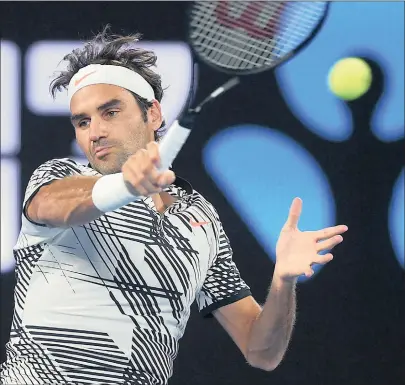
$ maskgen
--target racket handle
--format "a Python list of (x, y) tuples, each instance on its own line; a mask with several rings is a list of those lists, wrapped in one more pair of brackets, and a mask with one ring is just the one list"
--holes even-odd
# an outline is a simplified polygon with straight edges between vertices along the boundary
[(173, 122), (170, 128), (164, 136), (159, 145), (159, 151), (161, 160), (159, 170), (163, 171), (169, 169), (172, 163), (180, 151), (187, 139), (191, 131), (190, 129), (186, 128), (182, 125), (177, 120)]
[[(111, 174), (106, 175), (99, 179), (94, 186), (92, 192), (92, 197), (93, 203), (97, 209), (104, 213), (113, 211), (134, 201), (142, 198), (131, 193), (124, 180), (122, 173)], [(184, 127), (176, 120), (165, 135), (160, 144), (159, 149), (161, 161), (161, 165), (159, 169), (162, 171), (168, 170), (190, 134), (191, 130)]]

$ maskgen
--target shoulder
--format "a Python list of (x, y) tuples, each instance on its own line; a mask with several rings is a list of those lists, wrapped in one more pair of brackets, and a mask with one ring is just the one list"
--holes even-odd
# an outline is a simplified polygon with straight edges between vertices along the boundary
[(218, 211), (210, 200), (204, 196), (198, 191), (193, 189), (192, 198), (194, 203), (198, 204), (210, 211), (213, 217), (213, 218), (216, 222), (220, 222), (220, 217)]
[(90, 176), (93, 175), (99, 175), (99, 173), (87, 165), (80, 163), (73, 159), (69, 158), (54, 158), (47, 161), (38, 166), (34, 172), (34, 173), (43, 172), (58, 173), (68, 175), (72, 175), (77, 174)]

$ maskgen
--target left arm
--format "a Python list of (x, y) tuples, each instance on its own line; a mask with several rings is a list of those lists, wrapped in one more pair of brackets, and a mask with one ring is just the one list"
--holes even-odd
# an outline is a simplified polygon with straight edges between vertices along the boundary
[(286, 351), (295, 321), (296, 300), (295, 299), (295, 282), (285, 282), (274, 275), (271, 287), (266, 302), (262, 309), (251, 296), (229, 305), (220, 308), (213, 313), (215, 317), (232, 338), (243, 354), (250, 365), (268, 371), (274, 370), (280, 363)]
[(274, 370), (280, 363), (287, 349), (295, 321), (296, 306), (295, 289), (296, 282), (286, 282), (274, 275), (268, 297), (264, 306), (260, 314), (254, 322), (250, 331), (248, 345), (246, 351), (246, 359), (252, 366), (268, 370)]
[(324, 264), (333, 259), (332, 254), (318, 255), (320, 251), (331, 249), (343, 240), (340, 234), (348, 230), (346, 226), (337, 226), (313, 232), (300, 232), (297, 226), (302, 207), (302, 201), (296, 198), (291, 207), (289, 217), (281, 232), (276, 249), (277, 260), (268, 297), (262, 309), (251, 296), (218, 309), (214, 312), (214, 316), (230, 335), (242, 352), (249, 364), (267, 371), (274, 370), (280, 363), (287, 349), (295, 321), (296, 302), (295, 295), (295, 289), (298, 276), (305, 274), (308, 278), (314, 273), (311, 267), (313, 263)]

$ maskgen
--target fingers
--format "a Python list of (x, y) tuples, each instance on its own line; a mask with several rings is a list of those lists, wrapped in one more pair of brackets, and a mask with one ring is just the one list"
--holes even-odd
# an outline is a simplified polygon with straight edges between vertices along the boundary
[(303, 274), (308, 278), (312, 276), (314, 273), (314, 271), (312, 267), (314, 264), (323, 265), (324, 265), (332, 260), (333, 260), (333, 255), (330, 253), (328, 253), (324, 255), (318, 255), (309, 266), (305, 269)]
[[(330, 250), (343, 241), (343, 237), (340, 235), (333, 236), (333, 237), (317, 243), (317, 253), (322, 252), (320, 251)], [(311, 265), (314, 264), (318, 264), (323, 265), (328, 263), (333, 260), (333, 256), (330, 252), (326, 254), (322, 255), (317, 254), (315, 257), (313, 257)]]
[(176, 178), (174, 172), (170, 170), (167, 170), (159, 175), (156, 180), (158, 185), (161, 187), (165, 187), (173, 183), (175, 183), (174, 182)]
[(146, 147), (146, 149), (142, 149), (128, 159), (125, 163), (122, 168), (124, 179), (129, 187), (135, 195), (144, 196), (149, 196), (160, 192), (166, 187), (174, 182), (175, 178), (175, 174), (171, 170), (161, 171), (157, 170), (160, 164), (159, 148), (157, 143), (151, 142)]
[(316, 256), (318, 257), (314, 258), (313, 263), (314, 263), (318, 264), (323, 265), (333, 260), (333, 255), (330, 253), (328, 253), (324, 255), (318, 255)]
[(159, 145), (155, 142), (151, 142), (147, 144), (146, 148), (146, 152), (148, 153), (151, 160), (156, 167), (157, 168), (161, 167), (160, 166), (160, 160)]
[(286, 222), (284, 226), (284, 229), (294, 229), (298, 226), (298, 222), (301, 214), (302, 208), (302, 200), (299, 198), (295, 198), (292, 203), (290, 207), (289, 214)]
[(340, 225), (332, 227), (331, 227), (316, 231), (315, 236), (317, 241), (326, 239), (342, 234), (348, 230), (348, 227), (345, 225)]
[(317, 243), (316, 247), (318, 252), (331, 249), (343, 241), (343, 237), (340, 235), (335, 235), (333, 237)]
[(314, 270), (310, 267), (308, 267), (305, 272), (306, 273), (304, 273), (307, 278), (311, 277), (314, 273)]

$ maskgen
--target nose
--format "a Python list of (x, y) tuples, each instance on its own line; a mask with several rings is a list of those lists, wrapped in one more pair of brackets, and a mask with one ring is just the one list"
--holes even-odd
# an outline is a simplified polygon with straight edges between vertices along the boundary
[(89, 138), (91, 142), (96, 142), (103, 138), (107, 137), (107, 128), (105, 123), (102, 119), (96, 118), (92, 118), (90, 123), (89, 132)]

